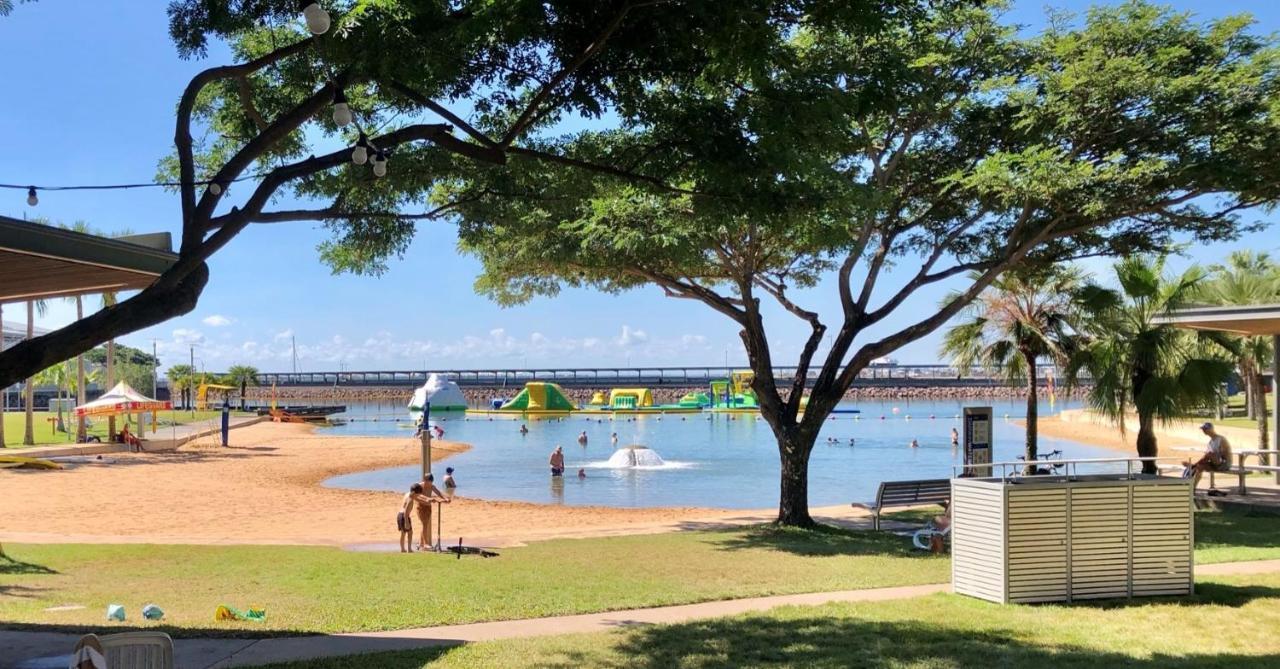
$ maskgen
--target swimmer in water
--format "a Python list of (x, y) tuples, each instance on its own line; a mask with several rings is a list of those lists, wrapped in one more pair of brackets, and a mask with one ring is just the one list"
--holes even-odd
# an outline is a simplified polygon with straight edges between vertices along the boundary
[(615, 432), (611, 434), (611, 444), (616, 447), (618, 443), (618, 437), (616, 432)]
[(522, 424), (519, 430), (522, 436), (527, 435), (529, 431), (526, 424)]
[(577, 439), (578, 443), (585, 446), (588, 442), (588, 437), (586, 431), (582, 431)]
[(587, 476), (585, 470), (585, 468), (580, 468), (578, 472), (578, 478), (581, 479), (585, 479)]
[(951, 430), (951, 444), (952, 448), (957, 448), (959, 444), (959, 435), (957, 430), (953, 427)]
[(918, 440), (913, 438), (910, 443), (910, 447), (913, 448), (918, 448), (919, 446)]

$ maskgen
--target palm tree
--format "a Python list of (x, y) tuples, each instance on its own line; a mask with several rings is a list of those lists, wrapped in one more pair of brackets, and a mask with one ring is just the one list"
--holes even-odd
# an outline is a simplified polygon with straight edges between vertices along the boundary
[[(1221, 386), (1231, 374), (1233, 366), (1224, 354), (1232, 348), (1231, 342), (1217, 333), (1191, 332), (1155, 321), (1158, 317), (1187, 304), (1207, 274), (1196, 266), (1172, 278), (1164, 275), (1164, 258), (1131, 257), (1114, 265), (1119, 291), (1091, 285), (1084, 288), (1084, 340), (1071, 361), (1066, 378), (1072, 383), (1081, 370), (1089, 370), (1093, 384), (1088, 393), (1088, 403), (1108, 418), (1118, 423), (1123, 435), (1125, 418), (1131, 409), (1137, 413), (1139, 429), (1135, 442), (1139, 457), (1157, 457), (1159, 446), (1154, 431), (1155, 420), (1165, 422), (1186, 416), (1221, 399)], [(1144, 461), (1143, 473), (1158, 473), (1155, 461)]]
[(233, 365), (228, 370), (223, 382), (229, 385), (238, 385), (240, 388), (240, 408), (243, 410), (245, 406), (246, 397), (246, 387), (257, 385), (257, 376), (259, 372), (257, 368), (249, 365)]
[[(86, 386), (84, 356), (81, 354), (76, 356), (76, 397), (77, 405), (83, 405), (86, 400)], [(73, 231), (86, 234), (96, 234), (85, 221), (77, 221), (72, 224), (64, 227)], [(85, 416), (78, 416), (77, 425), (76, 442), (84, 442), (86, 438), (86, 420)], [(76, 295), (65, 299), (74, 302), (76, 309), (77, 322), (83, 319), (83, 295)]]
[(55, 428), (56, 432), (67, 432), (63, 415), (63, 402), (64, 392), (73, 381), (70, 366), (70, 361), (65, 361), (47, 368), (36, 375), (36, 382), (42, 385), (53, 385), (57, 390), (57, 418)]
[(185, 393), (189, 390), (194, 378), (195, 373), (192, 366), (184, 364), (170, 366), (166, 373), (170, 388), (170, 398), (171, 402), (175, 398), (175, 394), (182, 394), (185, 398)]
[[(34, 378), (28, 377), (25, 382), (24, 389), (25, 431), (23, 445), (34, 445)], [(34, 322), (36, 314), (43, 316), (47, 313), (47, 303), (43, 300), (28, 300), (26, 304), (27, 310), (27, 330), (26, 335), (27, 339), (34, 339)]]
[[(1226, 263), (1212, 266), (1213, 277), (1201, 289), (1198, 296), (1210, 303), (1220, 305), (1250, 305), (1274, 303), (1280, 296), (1280, 269), (1267, 253), (1248, 250), (1239, 250), (1231, 253)], [(1239, 351), (1235, 361), (1238, 372), (1245, 385), (1250, 413), (1258, 418), (1259, 450), (1266, 450), (1269, 442), (1269, 432), (1263, 373), (1271, 363), (1272, 345), (1268, 338), (1259, 336), (1238, 337)]]
[(1059, 269), (1029, 273), (1008, 273), (1001, 276), (975, 300), (962, 316), (963, 321), (946, 332), (941, 349), (957, 369), (965, 370), (977, 365), (995, 373), (1004, 373), (1012, 382), (1026, 381), (1026, 419), (1025, 460), (1033, 464), (1037, 456), (1038, 430), (1038, 360), (1047, 359), (1056, 363), (1064, 362), (1073, 345), (1074, 337), (1070, 326), (1082, 280), (1078, 271)]

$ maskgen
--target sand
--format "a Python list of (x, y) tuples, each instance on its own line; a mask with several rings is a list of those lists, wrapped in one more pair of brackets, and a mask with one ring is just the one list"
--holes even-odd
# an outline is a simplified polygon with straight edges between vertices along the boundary
[[(81, 465), (58, 471), (0, 470), (0, 541), (50, 543), (299, 544), (383, 548), (397, 540), (394, 522), (402, 494), (325, 488), (319, 483), (334, 475), (417, 463), (420, 449), (411, 438), (323, 437), (306, 425), (263, 423), (234, 430), (231, 449), (196, 442), (172, 452), (110, 455), (114, 463)], [(535, 540), (657, 532), (769, 521), (776, 510), (742, 511), (689, 508), (618, 509), (488, 501), (459, 497), (444, 509), (443, 535), (453, 542), (461, 535), (471, 545), (507, 546)], [(814, 510), (815, 515), (837, 523), (866, 515), (848, 506)], [(469, 447), (463, 444), (436, 441), (433, 453), (437, 462)]]
[[(1127, 455), (1136, 455), (1135, 441), (1137, 430), (1136, 420), (1127, 420), (1127, 432), (1123, 435), (1117, 426), (1100, 418), (1091, 412), (1079, 409), (1064, 411), (1058, 415), (1040, 418), (1037, 424), (1040, 436), (1058, 438), (1108, 448)], [(1207, 439), (1198, 429), (1199, 421), (1179, 421), (1168, 425), (1157, 425), (1155, 432), (1162, 455), (1184, 457), (1191, 451), (1199, 451), (1204, 449)], [(1219, 433), (1224, 434), (1238, 448), (1256, 448), (1256, 432), (1239, 428), (1219, 426)], [(1020, 425), (1025, 425), (1024, 421), (1015, 421)]]

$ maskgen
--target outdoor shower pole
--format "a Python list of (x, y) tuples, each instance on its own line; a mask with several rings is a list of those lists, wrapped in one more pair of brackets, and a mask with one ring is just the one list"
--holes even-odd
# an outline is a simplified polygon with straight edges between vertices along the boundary
[[(429, 401), (424, 401), (422, 420), (420, 430), (422, 475), (424, 479), (431, 471), (432, 455), (431, 451), (432, 443), (429, 421), (430, 407)], [(425, 493), (430, 494), (429, 490)]]

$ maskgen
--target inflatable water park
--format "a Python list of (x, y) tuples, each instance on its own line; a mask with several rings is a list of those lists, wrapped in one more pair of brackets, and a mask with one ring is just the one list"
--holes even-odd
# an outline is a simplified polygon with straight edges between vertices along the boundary
[[(608, 393), (597, 391), (586, 405), (578, 406), (568, 396), (562, 387), (554, 382), (529, 381), (520, 392), (510, 399), (498, 398), (491, 401), (489, 408), (466, 411), (470, 415), (505, 416), (533, 418), (599, 414), (621, 415), (715, 413), (758, 413), (760, 408), (757, 398), (751, 387), (754, 376), (751, 371), (734, 371), (728, 379), (711, 380), (707, 390), (687, 393), (677, 403), (665, 404), (656, 403), (651, 389), (634, 387), (610, 389)], [(435, 412), (438, 406), (433, 398), (430, 409)]]

